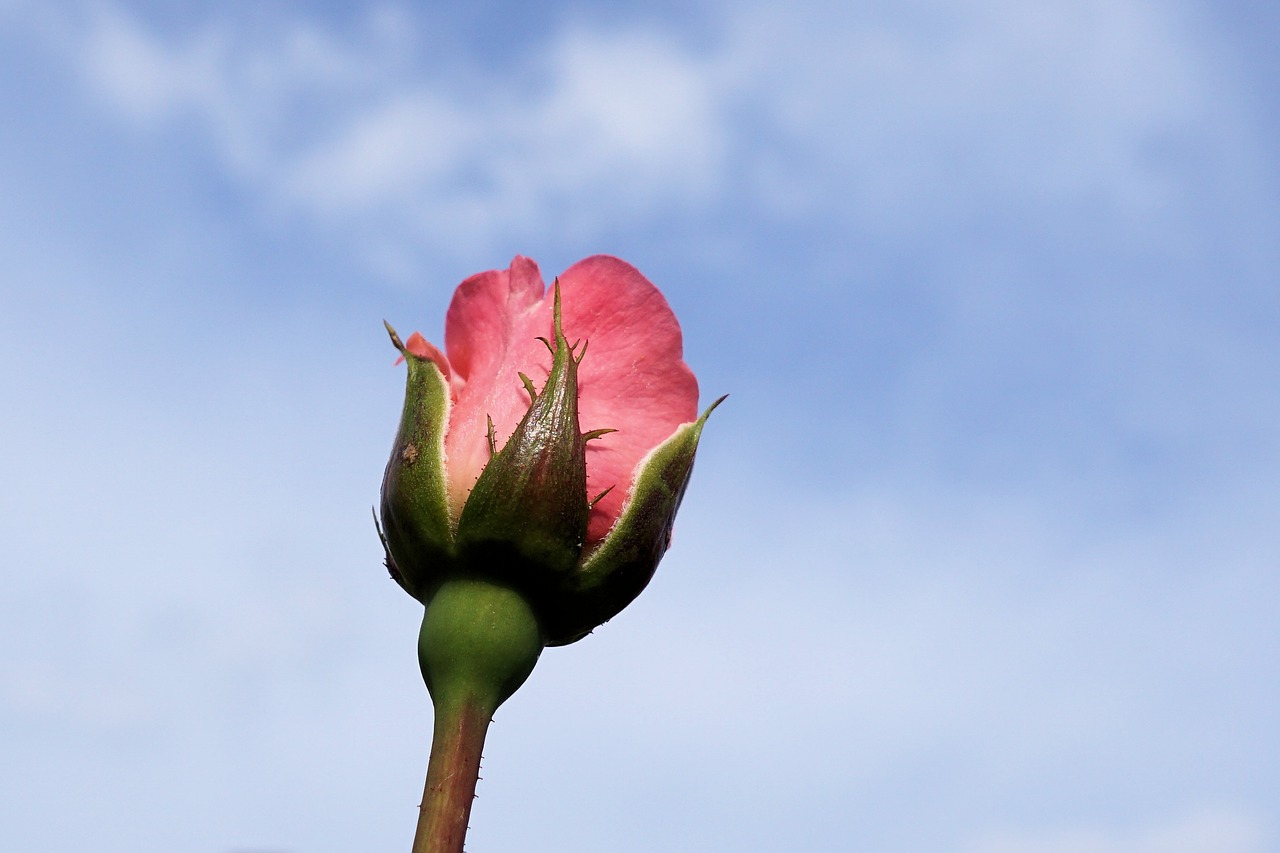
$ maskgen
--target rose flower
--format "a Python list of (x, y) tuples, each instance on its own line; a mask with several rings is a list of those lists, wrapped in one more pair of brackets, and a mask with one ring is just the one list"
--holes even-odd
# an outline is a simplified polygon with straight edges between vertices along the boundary
[(507, 270), (476, 274), (459, 285), (446, 316), (444, 353), (415, 332), (405, 343), (387, 327), (409, 370), (404, 412), (382, 486), (381, 532), (392, 577), (425, 605), (449, 579), (479, 577), (508, 586), (525, 598), (536, 615), (545, 645), (572, 643), (619, 612), (644, 589), (669, 543), (672, 523), (688, 482), (701, 430), (710, 411), (697, 416), (697, 380), (683, 360), (680, 326), (663, 296), (637, 269), (615, 257), (593, 256), (571, 266), (547, 289), (533, 260), (517, 256)]

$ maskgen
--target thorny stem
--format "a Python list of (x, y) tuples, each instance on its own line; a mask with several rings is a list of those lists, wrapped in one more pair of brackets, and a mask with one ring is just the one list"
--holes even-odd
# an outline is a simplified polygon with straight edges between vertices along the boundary
[(537, 618), (526, 599), (509, 587), (480, 578), (456, 578), (445, 582), (432, 596), (426, 608), (419, 638), (419, 658), (423, 676), (435, 706), (435, 721), (428, 770), (412, 853), (462, 853), (486, 735), (494, 711), (523, 683), (535, 665), (545, 643)]
[(470, 814), (477, 784), (484, 742), (493, 711), (487, 703), (475, 697), (467, 697), (455, 702), (442, 702), (437, 705), (431, 753), (416, 832), (412, 849), (413, 853), (462, 853)]

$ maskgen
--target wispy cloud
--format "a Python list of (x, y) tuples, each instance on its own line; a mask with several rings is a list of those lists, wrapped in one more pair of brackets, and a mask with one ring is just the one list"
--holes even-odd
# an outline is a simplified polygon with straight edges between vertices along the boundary
[[(262, 191), (264, 204), (356, 232), (386, 255), (424, 245), (440, 248), (550, 232), (585, 235), (690, 210), (732, 210), (743, 203), (764, 220), (833, 216), (871, 235), (898, 236), (962, 217), (1014, 216), (1025, 204), (1086, 204), (1128, 226), (1177, 212), (1189, 188), (1182, 158), (1195, 157), (1205, 133), (1223, 133), (1232, 116), (1175, 16), (1143, 2), (1020, 4), (991, 0), (948, 14), (921, 16), (907, 10), (811, 3), (785, 14), (765, 3), (733, 7), (713, 34), (696, 44), (663, 27), (569, 23), (510, 62), (488, 69), (471, 57), (443, 64), (422, 61), (423, 19), (384, 9), (343, 32), (301, 19), (274, 19), (261, 34), (216, 21), (174, 34), (112, 4), (67, 26), (63, 49), (80, 64), (86, 82), (123, 115), (151, 126), (194, 121), (226, 169)], [(1196, 161), (1199, 170), (1231, 171), (1232, 163)]]
[(514, 232), (591, 231), (616, 220), (651, 215), (658, 207), (695, 205), (714, 193), (725, 173), (726, 126), (716, 82), (706, 59), (681, 49), (657, 30), (604, 30), (566, 27), (552, 41), (501, 74), (466, 66), (442, 70), (413, 61), (414, 21), (385, 11), (370, 16), (356, 34), (327, 31), (303, 21), (278, 21), (267, 37), (212, 22), (186, 34), (165, 33), (118, 6), (106, 5), (87, 18), (62, 25), (60, 42), (104, 104), (147, 129), (175, 132), (190, 124), (227, 172), (261, 191), (260, 202), (331, 227), (354, 228), (375, 248), (397, 242), (407, 251), (423, 243), (439, 251), (463, 241), (483, 245)]
[[(1022, 4), (989, 0), (922, 15), (920, 4), (861, 7), (822, 3), (803, 16), (769, 6), (746, 7), (738, 16), (725, 58), (741, 71), (742, 89), (764, 96), (764, 108), (753, 112), (787, 142), (776, 151), (774, 167), (813, 192), (841, 193), (860, 227), (895, 231), (974, 212), (984, 205), (1090, 199), (1132, 213), (1158, 211), (1176, 177), (1162, 172), (1158, 161), (1160, 145), (1206, 131), (1203, 123), (1219, 113), (1203, 63), (1177, 17), (1144, 2)], [(796, 175), (807, 168), (838, 172), (840, 179), (826, 184)], [(806, 45), (803, 56), (777, 50), (788, 43)], [(830, 195), (815, 202), (826, 208), (840, 205)]]

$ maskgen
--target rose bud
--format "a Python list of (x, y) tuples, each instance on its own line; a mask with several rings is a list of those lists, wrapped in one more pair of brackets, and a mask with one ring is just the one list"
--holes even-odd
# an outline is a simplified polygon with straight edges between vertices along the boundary
[(645, 588), (669, 543), (672, 524), (689, 479), (701, 430), (714, 404), (699, 418), (697, 381), (683, 359), (680, 327), (659, 290), (632, 266), (616, 258), (596, 255), (572, 266), (547, 290), (534, 261), (516, 256), (509, 269), (470, 276), (458, 287), (446, 317), (446, 355), (415, 332), (405, 343), (387, 327), (408, 368), (405, 408), (382, 486), (381, 529), (391, 575), (412, 595), (428, 606), (444, 581), (457, 578), (485, 578), (520, 593), (534, 612), (546, 646), (573, 642), (618, 613)]

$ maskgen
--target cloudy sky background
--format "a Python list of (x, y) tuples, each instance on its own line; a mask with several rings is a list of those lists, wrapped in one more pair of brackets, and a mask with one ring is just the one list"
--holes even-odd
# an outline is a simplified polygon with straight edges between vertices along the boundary
[(404, 389), (380, 320), (439, 339), (450, 290), (466, 275), (530, 254), (549, 276), (597, 251), (626, 257), (662, 287), (681, 319), (705, 400), (732, 393), (710, 424), (672, 548), (651, 588), (624, 614), (578, 645), (550, 650), (492, 728), (468, 849), (479, 851), (943, 851), (947, 853), (1255, 853), (1280, 850), (1280, 490), (1280, 73), (1274, 52), (1280, 17), (1272, 3), (1091, 0), (833, 3), (471, 3), (449, 8), (328, 3), (0, 2), (0, 672), (0, 847), (27, 850), (339, 852), (409, 848), (429, 742), (430, 706), (415, 667), (418, 607), (386, 578), (370, 516)]

